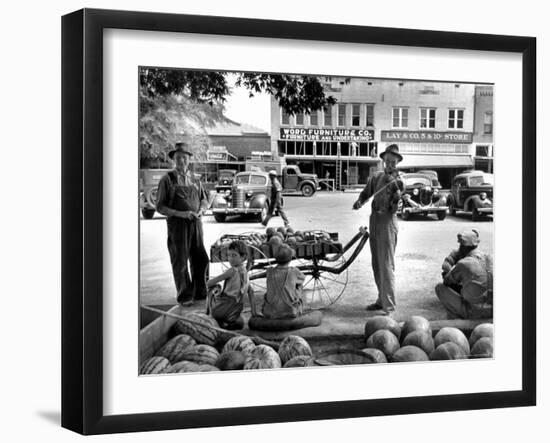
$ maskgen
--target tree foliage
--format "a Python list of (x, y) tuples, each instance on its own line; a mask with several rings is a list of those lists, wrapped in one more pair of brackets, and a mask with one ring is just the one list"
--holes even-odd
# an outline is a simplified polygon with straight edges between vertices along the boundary
[[(140, 128), (140, 145), (142, 162), (152, 159), (164, 158), (169, 149), (185, 134), (197, 151), (199, 159), (204, 154), (209, 146), (209, 140), (205, 128), (218, 122), (229, 121), (224, 115), (224, 103), (231, 90), (228, 78), (229, 73), (212, 71), (196, 71), (147, 67), (140, 70)], [(337, 101), (332, 97), (326, 95), (320, 78), (313, 76), (278, 74), (236, 73), (236, 86), (245, 87), (252, 98), (255, 94), (266, 93), (271, 94), (285, 111), (291, 114), (303, 112), (310, 113), (333, 105)]]

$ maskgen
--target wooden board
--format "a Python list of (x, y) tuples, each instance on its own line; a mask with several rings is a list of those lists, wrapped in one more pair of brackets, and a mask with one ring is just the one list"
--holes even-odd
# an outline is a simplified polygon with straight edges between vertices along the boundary
[[(147, 359), (153, 356), (158, 349), (170, 338), (171, 328), (177, 321), (176, 319), (162, 315), (140, 330), (139, 341), (139, 354), (140, 364)], [(183, 311), (179, 305), (176, 305), (166, 312), (178, 315), (182, 315)]]

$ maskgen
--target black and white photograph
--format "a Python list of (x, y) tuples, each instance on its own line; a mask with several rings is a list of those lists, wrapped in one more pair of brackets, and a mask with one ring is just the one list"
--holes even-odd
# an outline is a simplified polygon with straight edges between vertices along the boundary
[(192, 69), (185, 67), (140, 66), (138, 70), (139, 132), (139, 191), (134, 195), (139, 226), (139, 359), (135, 366), (141, 377), (210, 372), (209, 377), (220, 377), (219, 371), (275, 370), (316, 371), (319, 367), (401, 363), (430, 365), (440, 361), (491, 359), (498, 353), (496, 330), (507, 326), (493, 321), (493, 305), (498, 306), (499, 295), (493, 292), (494, 206), (505, 201), (493, 186), (499, 173), (494, 130), (494, 102), (497, 89), (493, 83), (430, 79), (333, 76), (305, 73), (275, 73)]

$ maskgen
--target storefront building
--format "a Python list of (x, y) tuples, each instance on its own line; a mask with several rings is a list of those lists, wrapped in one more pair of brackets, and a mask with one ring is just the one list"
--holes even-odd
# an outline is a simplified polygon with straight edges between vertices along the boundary
[(475, 91), (475, 106), (474, 129), (473, 141), (474, 143), (474, 165), (475, 169), (482, 170), (486, 172), (493, 172), (493, 158), (494, 154), (493, 131), (493, 86), (487, 85), (476, 86)]
[(271, 100), (272, 120), (272, 138), (271, 147), (273, 154), (285, 155), (288, 163), (297, 163), (304, 172), (315, 172), (322, 178), (327, 176), (335, 178), (337, 187), (347, 187), (365, 183), (369, 175), (382, 166), (378, 155), (388, 144), (397, 143), (405, 158), (399, 167), (405, 171), (415, 171), (426, 169), (437, 171), (444, 187), (449, 185), (453, 176), (462, 171), (474, 167), (475, 146), (473, 141), (474, 123), (475, 85), (471, 84), (377, 79), (356, 79), (333, 78), (324, 83), (326, 93), (336, 98), (337, 103), (329, 109), (306, 115), (302, 114), (288, 115), (280, 109), (275, 99)]

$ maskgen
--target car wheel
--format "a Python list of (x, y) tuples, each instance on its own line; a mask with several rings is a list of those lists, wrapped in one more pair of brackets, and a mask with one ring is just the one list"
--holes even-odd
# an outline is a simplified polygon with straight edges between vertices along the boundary
[(304, 184), (301, 189), (302, 193), (303, 196), (307, 197), (311, 197), (314, 193), (315, 191), (312, 185), (308, 184)]
[(269, 208), (268, 204), (269, 203), (265, 202), (258, 217), (259, 222), (263, 223), (267, 216), (267, 215)]
[(225, 222), (226, 218), (226, 215), (224, 214), (214, 214), (214, 219), (215, 217), (216, 222), (220, 222), (221, 223)]
[(406, 221), (410, 219), (411, 215), (412, 214), (408, 211), (403, 210), (401, 214), (402, 218), (402, 219)]
[(481, 220), (481, 216), (480, 212), (479, 212), (477, 207), (474, 206), (472, 209), (472, 221), (479, 221)]
[(445, 219), (447, 214), (447, 211), (438, 211), (437, 214), (437, 219), (441, 221)]
[(455, 216), (457, 211), (456, 210), (453, 199), (450, 196), (447, 201), (448, 209), (450, 215)]
[(152, 219), (155, 213), (155, 209), (147, 208), (142, 208), (141, 210), (142, 216), (146, 219)]

